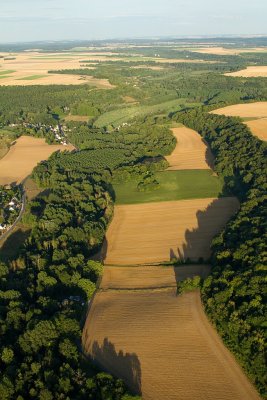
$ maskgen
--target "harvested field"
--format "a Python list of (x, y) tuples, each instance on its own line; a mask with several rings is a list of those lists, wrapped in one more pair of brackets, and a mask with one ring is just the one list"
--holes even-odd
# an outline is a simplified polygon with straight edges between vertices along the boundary
[(251, 132), (261, 140), (266, 141), (267, 141), (267, 118), (261, 118), (263, 119), (254, 120), (245, 122), (248, 127), (250, 128)]
[[(4, 60), (2, 64), (3, 71), (0, 68), (0, 73), (4, 73), (1, 77), (0, 85), (8, 86), (45, 85), (56, 84), (60, 85), (89, 84), (96, 87), (108, 89), (115, 87), (106, 79), (98, 79), (90, 76), (55, 74), (48, 74), (49, 70), (80, 69), (80, 60), (86, 55), (82, 54), (68, 55), (60, 57), (60, 55), (49, 54), (45, 56), (37, 52), (27, 52), (27, 54), (23, 53), (17, 54), (15, 59), (11, 60)], [(5, 75), (6, 71), (9, 71), (8, 75)]]
[(267, 102), (256, 102), (252, 103), (238, 104), (225, 107), (213, 111), (210, 113), (215, 114), (229, 116), (237, 116), (243, 118), (262, 118), (267, 117)]
[(205, 142), (197, 132), (193, 130), (185, 127), (172, 128), (173, 133), (177, 140), (177, 144), (173, 153), (169, 156), (165, 157), (170, 165), (169, 170), (201, 169), (210, 169), (213, 164), (213, 157), (211, 152), (209, 148)]
[(48, 145), (44, 139), (30, 137), (28, 136), (21, 136), (10, 149), (8, 153), (0, 160), (0, 184), (2, 185), (9, 184), (14, 182), (18, 183), (23, 181), (32, 171), (35, 166), (41, 161), (46, 159), (54, 152), (58, 150), (64, 151), (65, 150), (72, 150), (75, 148), (71, 145), (67, 146), (59, 145)]
[(198, 291), (187, 293), (177, 297), (175, 288), (168, 289), (144, 290), (136, 292), (132, 290), (116, 291), (110, 290), (98, 292), (93, 301), (83, 332), (83, 343), (85, 351), (99, 365), (106, 370), (125, 380), (129, 387), (136, 393), (142, 393), (142, 400), (216, 400), (260, 400), (258, 395), (231, 354), (225, 347), (218, 335), (205, 316)]
[(267, 66), (250, 66), (242, 70), (230, 73), (226, 73), (225, 75), (227, 76), (238, 77), (243, 77), (247, 78), (254, 77), (267, 77)]
[(114, 218), (107, 232), (106, 243), (101, 251), (105, 264), (114, 265), (128, 265), (157, 263), (176, 258), (180, 259), (189, 258), (196, 261), (201, 257), (207, 260), (210, 256), (210, 245), (213, 237), (221, 230), (232, 215), (238, 210), (239, 204), (236, 198), (227, 197), (216, 199), (212, 198), (141, 204), (115, 206)]
[(204, 54), (225, 55), (235, 55), (245, 53), (252, 53), (265, 52), (267, 51), (267, 47), (257, 48), (241, 48), (243, 49), (238, 48), (234, 49), (221, 47), (211, 46), (209, 47), (195, 48), (191, 48), (190, 51), (199, 53)]
[(105, 266), (103, 278), (102, 279), (100, 288), (104, 290), (111, 289), (132, 289), (157, 288), (176, 287), (178, 281), (181, 281), (189, 277), (193, 277), (197, 275), (206, 278), (210, 271), (210, 266), (206, 265), (185, 265), (177, 267), (169, 266), (133, 266), (127, 267)]

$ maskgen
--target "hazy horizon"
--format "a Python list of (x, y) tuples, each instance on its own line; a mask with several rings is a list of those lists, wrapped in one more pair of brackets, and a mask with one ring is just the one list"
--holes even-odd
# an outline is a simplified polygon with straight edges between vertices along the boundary
[(101, 0), (93, 4), (85, 0), (78, 0), (74, 2), (69, 0), (1, 0), (0, 29), (0, 43), (19, 42), (79, 40), (101, 40), (163, 37), (241, 35), (267, 35), (266, 23), (267, 5), (266, 0), (257, 0), (245, 3), (241, 0), (226, 0), (222, 3), (216, 4), (211, 0), (156, 0), (111, 0)]

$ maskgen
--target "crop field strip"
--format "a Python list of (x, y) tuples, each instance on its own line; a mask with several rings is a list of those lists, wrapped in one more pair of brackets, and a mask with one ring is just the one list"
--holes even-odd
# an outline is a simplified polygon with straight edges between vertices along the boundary
[[(83, 346), (85, 351), (99, 366), (125, 380), (132, 390), (141, 393), (143, 400), (176, 400), (180, 397), (184, 400), (198, 399), (203, 400), (260, 400), (258, 395), (230, 353), (224, 346), (220, 338), (205, 316), (198, 291), (176, 296), (176, 279), (172, 269), (163, 267), (134, 267), (126, 268), (106, 267), (102, 283), (104, 289), (97, 293), (91, 306), (83, 332)], [(131, 281), (131, 288), (126, 289), (122, 274)], [(191, 266), (191, 273), (200, 266)], [(158, 278), (156, 281), (153, 275), (154, 268), (156, 268), (155, 274)], [(164, 271), (160, 278), (160, 268)], [(183, 274), (187, 274), (184, 266)]]
[(178, 128), (173, 128), (172, 130), (175, 137), (177, 141), (177, 145), (175, 149), (171, 155), (166, 157), (166, 158), (170, 165), (168, 169), (169, 170), (206, 169), (210, 169), (213, 164), (213, 157), (209, 148), (198, 133), (195, 131), (186, 127), (180, 127)]
[(175, 258), (180, 259), (189, 258), (196, 261), (201, 257), (207, 260), (210, 256), (210, 246), (212, 238), (221, 230), (232, 215), (238, 210), (239, 204), (236, 198), (231, 197), (215, 198), (141, 204), (116, 206), (113, 220), (107, 232), (106, 239), (107, 243), (102, 250), (102, 258), (107, 265), (120, 265), (143, 264), (162, 262)]

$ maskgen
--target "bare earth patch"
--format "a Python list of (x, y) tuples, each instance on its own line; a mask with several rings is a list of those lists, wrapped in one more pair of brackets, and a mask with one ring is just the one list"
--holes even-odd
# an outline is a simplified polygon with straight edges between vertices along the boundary
[(180, 127), (178, 128), (173, 128), (172, 131), (177, 140), (177, 144), (175, 149), (170, 156), (165, 157), (170, 165), (169, 170), (201, 169), (209, 169), (213, 164), (213, 157), (209, 148), (205, 142), (197, 132), (193, 130), (186, 127)]
[(258, 395), (231, 354), (225, 347), (218, 335), (205, 316), (198, 291), (191, 292), (177, 297), (175, 288), (148, 290), (144, 289), (137, 292), (133, 290), (110, 290), (98, 292), (93, 301), (83, 332), (83, 346), (88, 355), (99, 365), (106, 370), (125, 380), (129, 387), (136, 393), (142, 393), (142, 400), (216, 400), (260, 400)]
[(201, 257), (207, 260), (210, 256), (210, 245), (213, 237), (221, 230), (232, 215), (238, 210), (239, 204), (236, 198), (229, 197), (217, 199), (200, 199), (154, 203), (115, 206), (114, 218), (107, 232), (107, 241), (102, 250), (102, 254), (105, 264), (112, 265), (128, 265), (157, 263), (176, 258), (180, 259), (189, 258), (196, 261)]
[(71, 151), (75, 148), (71, 145), (66, 146), (60, 145), (48, 145), (43, 138), (35, 138), (27, 136), (21, 136), (10, 149), (8, 153), (0, 160), (0, 184), (3, 185), (15, 182), (17, 183), (21, 182), (31, 173), (33, 169), (40, 161), (45, 160), (54, 152), (58, 150), (62, 151), (67, 150)]
[(227, 76), (238, 77), (247, 77), (245, 78), (254, 77), (267, 77), (267, 66), (250, 66), (245, 69), (239, 71), (223, 74)]

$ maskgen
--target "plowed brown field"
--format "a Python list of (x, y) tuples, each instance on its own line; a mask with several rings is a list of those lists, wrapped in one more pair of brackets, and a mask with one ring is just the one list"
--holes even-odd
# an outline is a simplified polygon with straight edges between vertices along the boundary
[(86, 322), (83, 334), (83, 341), (84, 349), (91, 358), (104, 369), (125, 380), (131, 389), (138, 393), (142, 393), (143, 400), (260, 400), (258, 395), (230, 353), (224, 346), (216, 332), (208, 321), (202, 308), (199, 292), (195, 291), (176, 297), (174, 288), (156, 290), (126, 291), (117, 291), (111, 290), (98, 292), (95, 297)]
[(133, 266), (127, 267), (105, 266), (104, 274), (102, 279), (100, 288), (104, 290), (109, 289), (132, 289), (153, 288), (176, 287), (176, 282), (197, 275), (201, 276), (203, 279), (207, 277), (210, 271), (210, 267), (207, 265), (187, 265), (176, 267), (168, 266)]
[(3, 185), (13, 183), (20, 183), (30, 174), (35, 166), (41, 161), (46, 159), (54, 152), (58, 150), (62, 151), (67, 150), (72, 150), (75, 148), (71, 145), (66, 146), (60, 145), (48, 145), (44, 139), (25, 136), (21, 136), (10, 149), (8, 153), (0, 160), (0, 184)]
[(102, 254), (105, 264), (114, 265), (127, 265), (157, 263), (175, 258), (182, 259), (188, 257), (193, 260), (198, 260), (200, 256), (205, 259), (209, 258), (211, 240), (225, 225), (228, 220), (238, 210), (238, 200), (230, 197), (217, 199), (200, 199), (143, 204), (125, 205), (116, 206), (113, 220), (107, 232), (107, 243), (102, 250)]
[(166, 158), (170, 165), (169, 170), (201, 169), (208, 169), (212, 166), (213, 162), (213, 157), (208, 146), (197, 132), (193, 130), (186, 127), (181, 127), (177, 128), (173, 128), (172, 131), (177, 140), (177, 144), (175, 149), (171, 155), (166, 157)]

